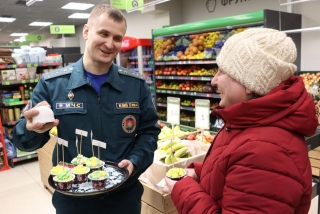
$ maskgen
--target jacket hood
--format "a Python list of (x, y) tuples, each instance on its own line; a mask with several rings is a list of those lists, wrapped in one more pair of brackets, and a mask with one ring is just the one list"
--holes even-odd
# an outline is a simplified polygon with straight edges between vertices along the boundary
[(318, 125), (318, 120), (316, 116), (315, 106), (313, 100), (306, 90), (301, 77), (295, 76), (291, 76), (289, 79), (283, 82), (263, 97), (232, 105), (225, 108), (218, 107), (211, 113), (223, 118), (226, 124), (232, 128), (244, 128), (264, 126), (272, 126), (282, 128), (292, 132), (296, 132), (306, 136), (310, 136), (314, 134)]

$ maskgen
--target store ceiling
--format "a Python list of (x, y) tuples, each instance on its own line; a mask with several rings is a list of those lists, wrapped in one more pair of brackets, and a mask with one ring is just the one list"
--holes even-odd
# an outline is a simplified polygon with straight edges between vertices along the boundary
[(68, 16), (74, 13), (90, 13), (92, 8), (85, 10), (70, 10), (62, 9), (60, 8), (70, 2), (98, 4), (103, 3), (109, 4), (111, 0), (47, 0), (39, 1), (35, 3), (29, 7), (25, 5), (25, 0), (0, 0), (0, 17), (11, 17), (17, 19), (13, 22), (9, 23), (5, 22), (0, 22), (0, 45), (7, 44), (15, 39), (20, 38), (10, 36), (11, 33), (43, 34), (47, 37), (50, 36), (50, 28), (48, 25), (47, 27), (29, 26), (29, 24), (36, 21), (39, 22), (51, 22), (55, 25), (70, 25), (81, 26), (86, 23), (87, 19), (69, 19)]

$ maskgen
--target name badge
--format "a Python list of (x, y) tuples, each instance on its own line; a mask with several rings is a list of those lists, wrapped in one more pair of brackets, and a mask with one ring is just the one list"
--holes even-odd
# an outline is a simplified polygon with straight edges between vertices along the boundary
[(139, 108), (139, 103), (137, 102), (125, 102), (123, 103), (116, 103), (116, 105), (117, 109), (121, 109), (132, 108)]
[(82, 109), (83, 107), (83, 103), (69, 102), (67, 103), (56, 103), (56, 109)]

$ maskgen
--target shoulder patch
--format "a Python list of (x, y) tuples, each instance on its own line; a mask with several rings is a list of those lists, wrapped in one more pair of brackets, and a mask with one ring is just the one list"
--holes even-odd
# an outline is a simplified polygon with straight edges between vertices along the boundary
[(118, 68), (119, 75), (120, 74), (130, 76), (140, 79), (145, 80), (144, 75), (141, 75), (141, 74), (137, 72), (133, 72), (126, 69), (120, 68)]
[(69, 66), (59, 69), (54, 70), (43, 74), (43, 77), (45, 80), (53, 78), (67, 74), (70, 74), (72, 72), (73, 68), (73, 66), (71, 67), (72, 66)]

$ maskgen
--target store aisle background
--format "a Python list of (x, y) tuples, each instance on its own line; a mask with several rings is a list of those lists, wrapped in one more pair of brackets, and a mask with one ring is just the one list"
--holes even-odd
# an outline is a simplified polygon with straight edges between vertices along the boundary
[(6, 171), (0, 172), (0, 198), (1, 204), (0, 209), (0, 213), (4, 214), (8, 213), (13, 214), (44, 214), (42, 213), (51, 214), (55, 214), (55, 210), (52, 204), (52, 195), (49, 190), (45, 189), (43, 184), (41, 181), (41, 177), (38, 159), (35, 159), (16, 163), (14, 168)]

